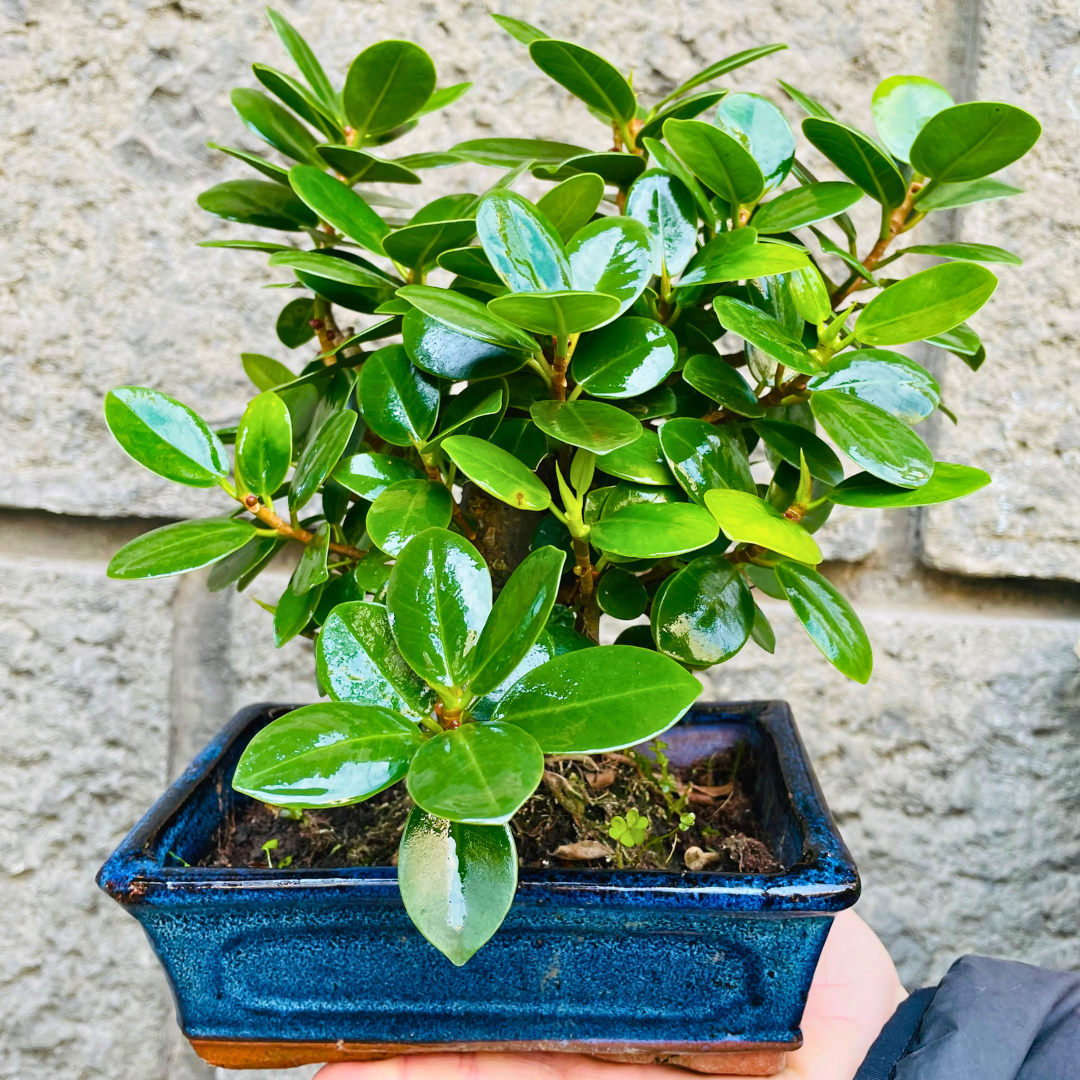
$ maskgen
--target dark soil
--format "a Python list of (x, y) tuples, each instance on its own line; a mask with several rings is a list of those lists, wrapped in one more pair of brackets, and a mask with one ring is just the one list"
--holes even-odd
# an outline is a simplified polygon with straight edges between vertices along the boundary
[[(753, 812), (748, 793), (753, 788), (754, 762), (736, 749), (689, 768), (665, 770), (661, 763), (634, 751), (590, 757), (548, 758), (543, 784), (511, 822), (522, 867), (685, 869), (734, 872), (771, 872), (780, 868), (764, 831)], [(396, 865), (398, 842), (413, 803), (401, 783), (362, 803), (344, 808), (305, 812), (298, 821), (258, 802), (246, 802), (224, 821), (214, 844), (199, 865), (218, 867), (263, 867), (322, 868)], [(611, 821), (633, 809), (649, 820), (644, 842), (629, 847), (610, 837)]]

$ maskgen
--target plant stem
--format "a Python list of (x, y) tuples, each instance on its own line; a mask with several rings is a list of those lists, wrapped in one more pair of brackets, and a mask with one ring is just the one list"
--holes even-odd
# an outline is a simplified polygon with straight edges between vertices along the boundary
[(335, 352), (344, 337), (336, 323), (330, 303), (316, 296), (313, 309), (313, 317), (310, 324), (315, 330), (320, 344), (320, 352), (323, 356), (323, 365), (330, 366), (336, 362)]
[[(308, 545), (315, 540), (314, 534), (300, 527), (295, 527), (284, 521), (271, 507), (264, 504), (252, 493), (242, 497), (237, 496), (238, 500), (259, 520), (263, 522), (283, 537)], [(362, 559), (368, 552), (349, 545), (331, 542), (327, 545), (329, 550), (354, 560)]]
[(582, 603), (582, 613), (585, 634), (591, 640), (599, 643), (599, 609), (597, 604), (594, 574), (591, 563), (590, 546), (587, 538), (572, 537), (576, 563), (575, 572), (579, 578), (579, 586)]

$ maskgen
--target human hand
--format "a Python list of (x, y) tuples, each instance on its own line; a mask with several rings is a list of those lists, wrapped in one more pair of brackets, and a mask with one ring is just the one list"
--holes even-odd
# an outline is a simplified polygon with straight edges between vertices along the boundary
[[(812, 983), (802, 1021), (804, 1045), (788, 1055), (786, 1067), (774, 1080), (851, 1080), (883, 1025), (906, 996), (889, 954), (871, 929), (852, 911), (844, 911), (835, 918)], [(602, 1062), (583, 1055), (559, 1053), (435, 1053), (403, 1056), (372, 1062), (331, 1064), (321, 1069), (314, 1080), (676, 1080), (693, 1076), (681, 1068), (658, 1065), (621, 1065)]]

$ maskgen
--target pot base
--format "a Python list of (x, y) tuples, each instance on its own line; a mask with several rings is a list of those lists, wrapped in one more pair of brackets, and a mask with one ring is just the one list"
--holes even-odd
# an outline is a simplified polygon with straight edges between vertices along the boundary
[(747, 1076), (773, 1076), (784, 1068), (787, 1051), (796, 1049), (798, 1044), (738, 1043), (729, 1050), (704, 1050), (700, 1044), (652, 1046), (538, 1041), (412, 1045), (367, 1043), (344, 1041), (231, 1040), (194, 1038), (189, 1041), (197, 1054), (211, 1066), (233, 1069), (278, 1069), (318, 1063), (377, 1060), (400, 1055), (461, 1052), (518, 1053), (526, 1052), (583, 1054), (601, 1060), (631, 1064), (665, 1064), (679, 1066), (699, 1073)]

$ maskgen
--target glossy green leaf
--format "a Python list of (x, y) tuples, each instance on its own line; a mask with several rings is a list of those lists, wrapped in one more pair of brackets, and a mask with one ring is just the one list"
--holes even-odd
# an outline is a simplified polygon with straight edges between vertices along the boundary
[(290, 484), (289, 499), (290, 508), (300, 510), (318, 490), (336, 465), (347, 445), (357, 419), (357, 414), (349, 408), (334, 414), (323, 424), (315, 438), (310, 440), (299, 458)]
[(424, 268), (430, 266), (445, 251), (461, 247), (471, 239), (475, 232), (475, 220), (470, 218), (423, 222), (402, 227), (385, 238), (384, 245), (386, 254), (401, 265), (411, 268)]
[(527, 22), (499, 14), (491, 13), (491, 17), (496, 21), (498, 25), (518, 41), (523, 44), (528, 45), (537, 40), (546, 39), (548, 35)]
[(905, 253), (923, 254), (957, 260), (1022, 265), (1023, 261), (1020, 257), (1002, 248), (991, 245), (967, 243), (944, 243), (936, 244), (911, 245), (895, 253), (894, 257)]
[(850, 477), (828, 493), (830, 500), (838, 504), (862, 507), (904, 507), (930, 505), (962, 498), (992, 483), (990, 475), (982, 470), (964, 465), (936, 462), (930, 479), (924, 484), (914, 489), (891, 484), (865, 472)]
[(518, 725), (494, 722), (473, 722), (433, 737), (425, 742), (413, 759), (407, 779), (408, 792), (419, 807), (439, 817), (468, 824), (495, 825), (506, 823), (537, 788), (543, 775), (543, 754), (535, 739)]
[(814, 415), (825, 431), (846, 456), (872, 474), (885, 481), (905, 487), (916, 487), (925, 484), (932, 475), (934, 465), (932, 453), (920, 437), (905, 424), (880, 408), (840, 391), (830, 390), (815, 392), (810, 400)]
[(529, 414), (539, 429), (553, 439), (603, 455), (631, 443), (640, 438), (643, 430), (639, 422), (625, 412), (603, 402), (581, 401), (559, 402), (552, 400), (543, 400), (532, 404)]
[(858, 350), (839, 354), (827, 366), (824, 374), (810, 380), (806, 387), (813, 391), (831, 390), (849, 394), (878, 407), (909, 424), (917, 423), (930, 415), (940, 403), (940, 389), (935, 379), (922, 366), (900, 354), (883, 350)]
[(303, 707), (286, 714), (257, 732), (242, 753), (233, 778), (233, 788), (270, 805), (303, 808), (336, 807), (361, 802), (406, 776), (411, 758), (423, 743), (417, 725), (389, 709), (341, 702), (330, 702)]
[(566, 160), (589, 152), (586, 148), (570, 144), (542, 140), (513, 138), (486, 138), (457, 143), (450, 151), (467, 160), (492, 167), (511, 168), (524, 162), (559, 165)]
[(425, 442), (434, 430), (440, 399), (437, 386), (412, 364), (403, 345), (389, 345), (370, 355), (361, 370), (358, 391), (366, 422), (383, 440), (399, 446)]
[(507, 407), (508, 391), (505, 381), (500, 379), (480, 381), (472, 384), (458, 394), (447, 398), (441, 418), (439, 438), (433, 443), (440, 443), (444, 437), (452, 434), (471, 435), (486, 441), (496, 429)]
[(198, 246), (204, 248), (220, 248), (257, 251), (268, 253), (273, 253), (284, 250), (294, 250), (285, 244), (254, 240), (216, 240), (212, 241), (200, 241)]
[(276, 33), (310, 86), (322, 102), (329, 107), (334, 107), (336, 95), (319, 62), (304, 39), (286, 19), (271, 9), (267, 9), (267, 16)]
[(671, 278), (681, 273), (695, 253), (697, 244), (697, 213), (693, 197), (682, 181), (670, 173), (657, 169), (649, 169), (634, 182), (627, 196), (625, 214), (642, 222), (652, 235), (654, 259), (653, 272), (659, 275), (664, 268)]
[(289, 412), (283, 400), (271, 391), (264, 391), (249, 403), (237, 427), (235, 463), (237, 473), (249, 491), (264, 498), (271, 497), (285, 479), (289, 469), (292, 452), (292, 430)]
[(619, 71), (598, 55), (573, 43), (549, 39), (534, 40), (529, 46), (530, 56), (541, 70), (589, 106), (616, 121), (628, 122), (634, 118), (637, 106), (634, 92)]
[(783, 80), (776, 80), (790, 99), (809, 115), (826, 119), (833, 119), (832, 114), (815, 98), (799, 90)]
[(325, 620), (316, 642), (316, 661), (319, 681), (334, 700), (383, 707), (417, 718), (431, 714), (435, 695), (407, 664), (399, 652), (390, 628), (387, 612), (383, 605), (359, 601), (337, 605)]
[(274, 620), (273, 624), (275, 645), (279, 649), (300, 634), (307, 628), (321, 599), (325, 584), (318, 584), (312, 588), (299, 593), (294, 590), (291, 581), (280, 597), (274, 611)]
[(638, 618), (645, 612), (648, 602), (648, 596), (645, 587), (635, 575), (617, 567), (611, 567), (602, 576), (596, 586), (596, 598), (601, 611), (614, 618), (624, 621), (630, 621)]
[(605, 552), (632, 558), (661, 558), (696, 550), (715, 541), (719, 533), (716, 520), (698, 505), (679, 503), (657, 504), (640, 503), (628, 506), (605, 518), (592, 527), (590, 539), (593, 545)]
[(571, 334), (583, 332), (609, 322), (620, 313), (621, 305), (617, 297), (594, 292), (563, 290), (555, 291), (510, 293), (490, 300), (487, 308), (496, 316), (530, 331), (565, 339)]
[(936, 185), (932, 188), (924, 187), (916, 199), (919, 209), (923, 211), (951, 209), (983, 201), (993, 200), (1022, 194), (1024, 190), (992, 177), (958, 183)]
[(686, 363), (683, 370), (683, 379), (697, 390), (718, 403), (724, 408), (739, 415), (749, 417), (765, 417), (765, 408), (759, 402), (752, 389), (740, 373), (718, 356), (700, 354), (691, 357)]
[(252, 382), (260, 391), (267, 390), (292, 382), (295, 378), (293, 372), (284, 365), (269, 357), (252, 353), (241, 353), (241, 359), (244, 370)]
[(373, 542), (388, 555), (398, 556), (415, 536), (429, 528), (446, 528), (452, 519), (452, 496), (444, 484), (424, 479), (406, 479), (391, 485), (375, 499), (367, 514), (366, 529)]
[[(491, 719), (498, 704), (514, 684), (529, 671), (547, 662), (559, 653), (551, 628), (553, 623), (549, 620), (548, 628), (543, 630), (535, 642), (527, 651), (525, 655), (506, 678), (486, 694), (472, 701), (468, 707), (469, 714), (474, 720), (487, 721)], [(575, 634), (571, 627), (568, 634)], [(595, 645), (589, 640), (589, 646)], [(570, 651), (564, 647), (561, 651)]]
[(515, 570), (500, 593), (471, 656), (471, 672), (468, 687), (478, 698), (497, 688), (517, 667), (544, 629), (556, 599), (566, 555), (555, 547), (545, 546), (533, 551)]
[(901, 161), (909, 162), (912, 145), (922, 128), (931, 117), (954, 104), (953, 99), (941, 85), (930, 79), (921, 76), (897, 75), (886, 79), (875, 89), (872, 100), (872, 109), (875, 127), (881, 140), (892, 155)]
[(174, 523), (145, 533), (124, 545), (113, 557), (106, 572), (110, 578), (126, 580), (165, 577), (198, 569), (212, 564), (238, 550), (255, 537), (255, 528), (251, 523), (230, 518), (211, 518)]
[(294, 349), (300, 347), (315, 336), (315, 329), (310, 325), (314, 315), (313, 302), (308, 296), (289, 301), (279, 314), (275, 327), (278, 338), (287, 348)]
[(953, 328), (977, 311), (987, 302), (997, 286), (997, 277), (983, 266), (967, 262), (952, 262), (938, 265), (897, 282), (874, 298), (858, 316), (855, 331), (860, 342), (871, 345), (895, 345), (923, 339)]
[(766, 445), (781, 458), (798, 469), (804, 456), (812, 476), (828, 485), (838, 484), (843, 477), (843, 467), (839, 459), (829, 446), (811, 431), (793, 422), (780, 420), (762, 420), (753, 422), (752, 427)]
[(294, 191), (320, 218), (363, 247), (377, 254), (384, 254), (383, 240), (391, 230), (355, 190), (316, 167), (301, 165), (290, 169), (290, 182)]
[(625, 191), (645, 169), (645, 163), (642, 157), (624, 152), (586, 153), (566, 160), (560, 165), (537, 165), (531, 171), (538, 179), (561, 181), (581, 174), (597, 174), (606, 182)]
[(251, 66), (255, 76), (268, 90), (309, 124), (317, 128), (330, 140), (344, 140), (344, 132), (334, 110), (326, 105), (310, 90), (291, 76), (263, 64), (256, 63)]
[(255, 180), (232, 180), (217, 185), (199, 194), (197, 202), (203, 210), (230, 221), (286, 231), (297, 231), (303, 226), (313, 227), (318, 224), (318, 218), (292, 191), (277, 183)]
[(278, 184), (288, 187), (288, 169), (256, 154), (208, 141), (207, 146), (243, 162)]
[(624, 409), (640, 421), (648, 419), (670, 416), (677, 411), (678, 401), (673, 390), (667, 386), (659, 386), (639, 395), (622, 399), (614, 399), (617, 406)]
[(870, 138), (861, 132), (837, 121), (810, 117), (802, 122), (803, 131), (809, 141), (845, 175), (885, 208), (890, 210), (903, 204), (907, 191), (907, 185), (894, 163)]
[(821, 369), (817, 361), (803, 346), (799, 336), (755, 306), (729, 296), (717, 296), (713, 302), (713, 309), (723, 327), (737, 334), (769, 356), (783, 364), (790, 370), (806, 374), (817, 374)]
[(536, 207), (556, 230), (564, 244), (588, 223), (597, 210), (604, 195), (604, 180), (596, 173), (583, 173), (568, 178), (552, 188), (536, 202)]
[(323, 521), (316, 532), (313, 540), (305, 546), (290, 583), (290, 589), (295, 595), (300, 596), (325, 583), (329, 576), (327, 565), (329, 534), (329, 524)]
[(302, 251), (284, 251), (273, 254), (269, 261), (269, 266), (286, 266), (322, 278), (366, 289), (383, 289), (394, 288), (402, 283), (380, 271), (369, 269), (361, 263), (323, 253)]
[(1031, 114), (1010, 104), (974, 101), (942, 109), (925, 123), (911, 147), (911, 164), (917, 171), (939, 183), (957, 183), (980, 179), (1007, 166), (1028, 152), (1041, 135), (1041, 125)]
[(315, 149), (317, 141), (308, 128), (303, 124), (287, 109), (275, 102), (260, 91), (244, 88), (236, 88), (231, 93), (230, 100), (246, 126), (276, 150), (297, 161), (317, 165), (320, 160)]
[(705, 494), (705, 505), (715, 518), (725, 535), (735, 542), (758, 545), (801, 562), (815, 564), (821, 562), (823, 556), (812, 536), (799, 524), (787, 518), (758, 496), (743, 491), (727, 490), (713, 490)]
[(455, 381), (494, 378), (520, 369), (528, 359), (527, 354), (495, 344), (452, 330), (443, 323), (424, 314), (418, 309), (412, 309), (404, 318), (402, 332), (405, 349), (415, 365), (428, 373)]
[(986, 358), (985, 348), (978, 335), (964, 322), (951, 329), (924, 339), (930, 344), (949, 351), (964, 360), (972, 370), (978, 370)]
[(492, 445), (499, 447), (514, 456), (531, 471), (535, 471), (540, 462), (548, 453), (547, 439), (531, 420), (518, 418), (502, 422), (491, 440)]
[(359, 134), (357, 144), (362, 146), (365, 136), (388, 132), (404, 123), (422, 108), (435, 89), (436, 77), (435, 67), (427, 53), (418, 46), (408, 41), (386, 40), (368, 47), (351, 63), (342, 94), (342, 101), (349, 123)]
[(362, 181), (369, 183), (394, 183), (414, 185), (422, 183), (421, 178), (415, 171), (404, 166), (398, 162), (381, 158), (369, 152), (346, 146), (321, 144), (317, 148), (320, 158), (344, 178), (349, 186)]
[(573, 378), (592, 396), (603, 398), (628, 398), (642, 393), (658, 385), (674, 368), (678, 350), (674, 335), (662, 324), (646, 318), (625, 317), (582, 337), (575, 351), (572, 363)]
[(676, 482), (663, 454), (658, 434), (651, 429), (643, 428), (639, 437), (635, 441), (607, 453), (598, 464), (603, 471), (617, 478), (636, 483), (653, 486), (673, 486)]
[(401, 458), (377, 453), (359, 453), (341, 460), (331, 474), (334, 482), (372, 502), (390, 486), (402, 480), (423, 478), (423, 473), (413, 465)]
[(649, 230), (640, 222), (628, 216), (594, 220), (575, 233), (566, 249), (570, 264), (574, 290), (585, 290), (616, 297), (620, 303), (616, 314), (625, 313), (648, 285), (653, 273), (654, 258)]
[(482, 200), (476, 218), (477, 235), (494, 269), (509, 288), (515, 292), (558, 291), (572, 289), (569, 263), (558, 231), (537, 207), (516, 193), (500, 190), (491, 193)]
[(491, 610), (492, 598), (491, 580), (486, 565), (474, 547), (463, 539), (444, 529), (430, 529), (416, 537), (399, 556), (388, 583), (387, 604), (391, 624), (398, 647), (407, 663), (428, 682), (448, 687), (464, 685), (468, 675), (469, 651), (475, 643)]
[(697, 667), (705, 667), (724, 662), (736, 654), (749, 639), (755, 616), (755, 605), (749, 589), (735, 567), (721, 555), (706, 555), (693, 560), (672, 579), (659, 602), (656, 618), (656, 644), (660, 651), (684, 663)]
[(508, 349), (535, 353), (540, 351), (537, 341), (515, 325), (495, 316), (484, 304), (470, 297), (449, 290), (411, 284), (398, 290), (398, 294), (429, 316), (460, 332)]
[(192, 487), (211, 487), (228, 474), (229, 462), (223, 443), (197, 414), (177, 400), (153, 390), (139, 387), (118, 387), (106, 396), (104, 408), (106, 423), (121, 447), (135, 460), (155, 473), (173, 481)]
[(787, 49), (787, 44), (773, 44), (757, 47), (739, 52), (714, 63), (681, 84), (660, 103), (657, 108), (676, 98), (678, 98), (699, 86), (714, 80), (731, 71), (778, 51)]
[(442, 446), (447, 455), (470, 480), (489, 494), (518, 509), (541, 511), (551, 506), (551, 496), (546, 486), (512, 453), (482, 439), (466, 435), (452, 435), (443, 442)]
[(684, 163), (667, 147), (655, 139), (642, 136), (641, 143), (652, 161), (660, 168), (678, 178), (691, 194), (697, 207), (698, 214), (710, 230), (716, 231), (718, 224), (715, 211), (707, 194)]
[(781, 111), (764, 97), (751, 93), (731, 93), (719, 103), (715, 118), (717, 127), (736, 139), (753, 157), (764, 177), (766, 192), (773, 190), (781, 184), (791, 170), (795, 153), (795, 139), (789, 124)]
[(856, 258), (839, 246), (815, 226), (809, 226), (817, 239), (822, 251), (841, 259), (850, 270), (876, 288), (882, 287), (872, 273), (864, 267), (862, 263)]
[(765, 192), (765, 180), (761, 170), (748, 150), (734, 137), (710, 124), (696, 120), (671, 120), (664, 124), (663, 134), (669, 145), (695, 176), (732, 206), (751, 205), (757, 202)]
[[(239, 582), (248, 575), (265, 565), (286, 542), (280, 538), (265, 536), (256, 536), (242, 547), (212, 565), (207, 580), (207, 587), (210, 592), (217, 592)], [(238, 590), (242, 590), (244, 584), (238, 584)]]
[(778, 275), (805, 268), (811, 265), (808, 255), (802, 250), (785, 244), (769, 243), (753, 243), (742, 245), (730, 245), (696, 262), (680, 279), (679, 286), (684, 287), (699, 284), (711, 284)]
[[(664, 503), (686, 502), (686, 496), (683, 490), (677, 486), (663, 486), (643, 485), (627, 481), (622, 481), (611, 489), (606, 489), (607, 493), (598, 507), (599, 511), (589, 524), (593, 524), (602, 517), (609, 517), (628, 506), (643, 503), (666, 504)], [(588, 513), (588, 504), (597, 493), (596, 489), (590, 493), (590, 500), (586, 500)]]
[(832, 309), (830, 296), (821, 274), (815, 266), (810, 266), (786, 276), (785, 283), (789, 294), (797, 312), (805, 321), (815, 324), (827, 322), (832, 314)]
[(585, 649), (562, 655), (525, 675), (504, 697), (495, 711), (495, 718), (531, 734), (545, 753), (595, 753), (612, 751), (641, 743), (667, 730), (685, 714), (701, 692), (701, 684), (673, 660), (646, 649), (615, 645), (597, 649)]
[(705, 91), (691, 95), (658, 112), (654, 110), (655, 115), (650, 114), (650, 118), (646, 119), (636, 137), (636, 142), (640, 145), (643, 138), (657, 138), (661, 136), (663, 125), (668, 119), (691, 119), (698, 116), (723, 98), (728, 91), (724, 89)]
[(863, 190), (857, 185), (835, 181), (809, 184), (784, 193), (766, 203), (760, 204), (750, 223), (760, 234), (781, 233), (812, 224), (838, 215), (849, 209), (863, 197)]
[(727, 488), (755, 492), (756, 488), (742, 441), (738, 433), (726, 427), (716, 427), (700, 419), (688, 418), (675, 418), (664, 424), (660, 431), (661, 447), (672, 471), (679, 483), (695, 502), (702, 505), (705, 492), (713, 488)]
[(456, 102), (468, 92), (473, 86), (473, 82), (462, 82), (435, 90), (417, 114), (419, 116), (425, 116), (441, 110)]
[(503, 283), (481, 246), (470, 246), (442, 252), (437, 259), (438, 265), (452, 273), (485, 284), (502, 288)]
[(760, 607), (755, 604), (755, 616), (751, 631), (752, 638), (762, 649), (770, 654), (774, 654), (776, 642), (775, 633), (768, 619)]
[(518, 860), (512, 833), (508, 825), (475, 825), (446, 821), (417, 807), (412, 810), (403, 833), (397, 860), (397, 877), (403, 905), (422, 936), (457, 966), (462, 966), (498, 929), (511, 905), (516, 890)]
[(861, 622), (849, 603), (829, 581), (814, 570), (793, 562), (783, 561), (776, 566), (776, 578), (783, 588), (792, 607), (813, 642), (826, 658), (846, 676), (865, 685), (872, 672), (873, 661), (871, 646)]

